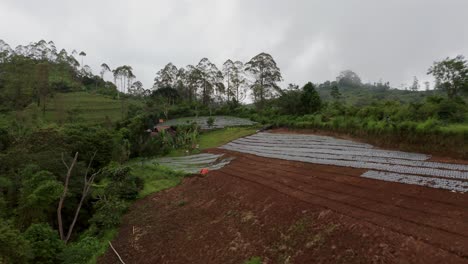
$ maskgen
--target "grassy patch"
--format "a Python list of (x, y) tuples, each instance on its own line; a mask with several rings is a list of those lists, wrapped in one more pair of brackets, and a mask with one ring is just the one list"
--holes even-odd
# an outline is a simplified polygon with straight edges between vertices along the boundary
[(158, 165), (149, 160), (140, 159), (136, 159), (131, 161), (126, 164), (132, 168), (132, 173), (144, 179), (144, 186), (143, 190), (139, 193), (139, 198), (142, 198), (150, 194), (178, 185), (186, 174), (182, 172), (174, 171), (168, 168)]
[(252, 257), (244, 262), (244, 264), (261, 264), (262, 262), (261, 258), (257, 256), (253, 257)]
[(444, 132), (462, 133), (468, 133), (468, 123), (464, 123), (462, 124), (452, 124), (445, 126), (440, 127), (440, 130)]
[(200, 135), (199, 142), (199, 146), (202, 151), (204, 149), (218, 147), (227, 143), (233, 140), (253, 134), (259, 129), (256, 127), (229, 127), (223, 129), (212, 131), (205, 132)]
[[(196, 154), (200, 153), (203, 149), (213, 148), (221, 146), (233, 140), (250, 135), (254, 134), (258, 130), (259, 126), (251, 126), (247, 127), (231, 127), (215, 130), (202, 132), (199, 136), (198, 141), (199, 145), (199, 149), (192, 152), (192, 154)], [(186, 151), (182, 149), (177, 149), (170, 152), (168, 156), (170, 157), (174, 157), (187, 155)]]
[(114, 238), (118, 233), (118, 232), (117, 228), (113, 228), (115, 229), (112, 229), (105, 231), (104, 235), (100, 239), (100, 247), (98, 251), (96, 253), (91, 259), (88, 263), (89, 264), (93, 264), (97, 263), (98, 257), (103, 255), (107, 250), (109, 246), (108, 241), (112, 241)]

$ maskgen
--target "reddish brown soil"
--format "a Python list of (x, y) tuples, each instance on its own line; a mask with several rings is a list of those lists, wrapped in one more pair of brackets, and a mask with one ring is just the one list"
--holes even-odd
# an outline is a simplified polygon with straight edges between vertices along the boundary
[[(271, 159), (212, 148), (211, 153), (224, 153), (236, 157), (231, 164), (204, 177), (191, 177), (175, 188), (150, 196), (135, 203), (125, 217), (117, 237), (112, 243), (126, 263), (241, 263), (253, 256), (260, 256), (264, 263), (468, 263), (468, 195), (418, 186), (393, 183), (358, 177), (364, 170)], [(114, 253), (110, 250), (100, 259), (100, 263), (119, 263)]]

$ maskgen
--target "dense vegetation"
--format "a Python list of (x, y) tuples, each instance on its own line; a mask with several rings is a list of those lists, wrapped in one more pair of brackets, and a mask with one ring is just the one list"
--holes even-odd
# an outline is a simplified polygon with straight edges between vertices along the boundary
[[(432, 152), (436, 150), (467, 159), (468, 109), (465, 96), (468, 89), (468, 65), (462, 56), (437, 62), (427, 71), (437, 79), (436, 89), (420, 91), (417, 79), (408, 90), (393, 89), (388, 83), (364, 84), (356, 73), (349, 70), (342, 72), (335, 81), (328, 81), (320, 84), (308, 83), (301, 87), (291, 84), (284, 90), (277, 85), (282, 79), (280, 70), (272, 56), (262, 52), (247, 62), (227, 60), (220, 70), (205, 57), (197, 65), (178, 68), (170, 63), (156, 73), (154, 87), (146, 90), (133, 73), (132, 67), (124, 65), (111, 69), (105, 62), (96, 76), (90, 67), (84, 64), (86, 53), (58, 51), (53, 42), (41, 41), (13, 49), (0, 40), (0, 263), (91, 263), (112, 235), (129, 203), (135, 199), (178, 183), (183, 176), (152, 164), (144, 164), (148, 156), (176, 155), (222, 144), (231, 139), (252, 133), (253, 129), (227, 129), (204, 136), (195, 125), (187, 123), (176, 128), (176, 137), (164, 132), (156, 134), (150, 132), (159, 119), (192, 116), (233, 115), (250, 118), (266, 125), (306, 128), (351, 134), (375, 141)], [(112, 73), (113, 82), (105, 81), (106, 74)], [(253, 100), (251, 105), (242, 104), (248, 96)], [(208, 119), (208, 127), (215, 119)]]

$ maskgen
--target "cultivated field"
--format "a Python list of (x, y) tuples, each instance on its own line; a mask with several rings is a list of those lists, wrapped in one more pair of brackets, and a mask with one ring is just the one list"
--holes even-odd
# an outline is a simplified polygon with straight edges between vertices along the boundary
[[(121, 112), (125, 113), (128, 111), (129, 105), (133, 104), (137, 105), (142, 103), (135, 100), (130, 99), (122, 101), (117, 100), (110, 97), (99, 94), (94, 94), (86, 92), (72, 92), (70, 93), (57, 93), (48, 101), (45, 114), (45, 120), (49, 122), (55, 122), (60, 123), (71, 122), (89, 125), (100, 124), (107, 124), (121, 120), (123, 116)], [(35, 115), (40, 116), (42, 115), (39, 109), (33, 104), (32, 104), (22, 112), (29, 116)]]
[[(229, 164), (202, 177), (190, 177), (180, 186), (148, 197), (136, 203), (125, 218), (118, 236), (113, 243), (123, 259), (130, 263), (244, 263), (256, 255), (265, 263), (468, 263), (468, 214), (467, 179), (468, 167), (466, 161), (451, 163), (436, 161), (428, 155), (379, 149), (367, 144), (324, 136), (269, 133), (258, 133), (229, 143), (219, 148), (206, 150), (211, 154), (234, 158)], [(108, 251), (100, 263), (115, 263), (117, 257)]]
[(174, 119), (166, 121), (162, 125), (166, 126), (170, 126), (188, 124), (195, 122), (204, 130), (212, 129), (216, 129), (228, 127), (245, 126), (251, 126), (257, 123), (248, 119), (229, 116), (213, 116), (214, 120), (213, 126), (208, 126), (207, 121), (209, 117), (207, 116), (201, 116), (199, 117), (187, 117)]
[(266, 157), (306, 162), (325, 165), (331, 165), (364, 169), (370, 169), (360, 176), (375, 179), (413, 184), (464, 192), (468, 191), (468, 165), (427, 161), (431, 156), (422, 154), (376, 149), (370, 145), (331, 137), (310, 135), (296, 135), (265, 133), (259, 133), (254, 135), (236, 140), (225, 145), (220, 148)]

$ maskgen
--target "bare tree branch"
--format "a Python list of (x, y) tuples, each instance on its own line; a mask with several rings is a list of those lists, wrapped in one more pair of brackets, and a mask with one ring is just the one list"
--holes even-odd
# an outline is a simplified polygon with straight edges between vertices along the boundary
[(88, 179), (87, 176), (89, 172), (91, 165), (94, 160), (97, 151), (95, 151), (88, 165), (84, 178), (84, 182), (83, 189), (80, 201), (75, 211), (75, 214), (72, 223), (71, 223), (66, 237), (64, 240), (65, 243), (67, 243), (71, 236), (74, 226), (75, 225), (80, 211), (84, 201), (88, 194), (95, 177), (99, 174), (101, 170), (100, 170), (95, 173)]
[(57, 210), (57, 220), (58, 220), (60, 239), (64, 240), (63, 224), (61, 211), (63, 207), (63, 204), (67, 194), (68, 189), (69, 181), (73, 168), (75, 165), (77, 161), (78, 156), (78, 152), (76, 152), (73, 160), (70, 166), (69, 167), (65, 161), (64, 160), (64, 156), (62, 152), (62, 161), (65, 165), (67, 168), (67, 174), (65, 179), (64, 188), (63, 192), (60, 198)]
[(75, 212), (74, 218), (70, 226), (66, 237), (64, 241), (67, 243), (71, 236), (74, 226), (76, 223), (79, 213), (84, 201), (88, 194), (91, 186), (92, 185), (95, 178), (100, 172), (100, 169), (99, 171), (95, 173), (90, 177), (88, 181), (86, 181), (84, 186), (83, 189), (81, 198), (79, 203)]
[(110, 241), (109, 240), (109, 244), (113, 251), (117, 256), (119, 260), (122, 264), (126, 264), (125, 263), (122, 259), (121, 257), (112, 245)]

